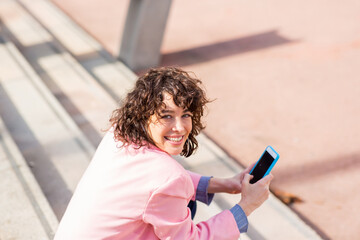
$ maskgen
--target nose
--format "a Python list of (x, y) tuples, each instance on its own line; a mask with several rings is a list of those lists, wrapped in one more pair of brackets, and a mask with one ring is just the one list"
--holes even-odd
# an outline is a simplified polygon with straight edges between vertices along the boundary
[(185, 127), (185, 123), (183, 119), (181, 118), (175, 118), (174, 124), (172, 130), (176, 132), (180, 132), (184, 131)]

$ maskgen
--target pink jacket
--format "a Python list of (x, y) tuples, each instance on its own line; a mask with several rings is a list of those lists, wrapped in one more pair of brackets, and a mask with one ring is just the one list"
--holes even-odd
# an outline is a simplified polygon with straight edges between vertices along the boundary
[(206, 221), (196, 224), (192, 221), (190, 210), (186, 207), (190, 199), (195, 199), (195, 195), (200, 176), (185, 170), (179, 163), (166, 153), (155, 147), (144, 147), (137, 149), (132, 147), (118, 148), (111, 133), (107, 133), (99, 146), (93, 159), (78, 185), (76, 190), (61, 221), (54, 240), (131, 239), (177, 239), (181, 240), (194, 239), (238, 239), (240, 235), (235, 219), (229, 210), (225, 210)]

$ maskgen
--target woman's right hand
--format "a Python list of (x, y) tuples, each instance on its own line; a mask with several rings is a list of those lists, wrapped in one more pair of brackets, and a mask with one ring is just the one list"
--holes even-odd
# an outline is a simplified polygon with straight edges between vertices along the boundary
[(270, 174), (253, 184), (250, 184), (249, 182), (253, 176), (248, 174), (246, 174), (242, 182), (242, 194), (241, 192), (242, 197), (239, 203), (238, 203), (245, 213), (247, 217), (248, 216), (256, 209), (262, 205), (264, 201), (268, 199), (270, 193), (269, 188), (270, 183), (273, 178), (273, 174)]

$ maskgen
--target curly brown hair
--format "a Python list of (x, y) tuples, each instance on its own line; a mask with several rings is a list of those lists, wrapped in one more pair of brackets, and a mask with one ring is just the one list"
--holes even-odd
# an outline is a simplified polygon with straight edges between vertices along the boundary
[(149, 118), (154, 114), (159, 115), (160, 108), (164, 107), (163, 98), (165, 92), (171, 95), (175, 104), (180, 107), (189, 111), (192, 113), (192, 129), (180, 155), (188, 157), (197, 149), (198, 143), (196, 137), (204, 127), (201, 121), (204, 111), (205, 106), (209, 101), (206, 97), (205, 92), (201, 86), (201, 81), (195, 77), (191, 77), (189, 73), (176, 67), (162, 67), (160, 68), (152, 68), (136, 81), (134, 89), (128, 93), (121, 107), (113, 111), (112, 115), (109, 121), (114, 129), (114, 139), (123, 143), (122, 147), (133, 143), (140, 147), (149, 144), (156, 145), (146, 130)]

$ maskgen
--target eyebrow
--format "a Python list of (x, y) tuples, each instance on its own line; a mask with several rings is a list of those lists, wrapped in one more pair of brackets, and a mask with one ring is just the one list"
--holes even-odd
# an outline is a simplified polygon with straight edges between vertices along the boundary
[(161, 113), (172, 113), (175, 111), (164, 109), (163, 110), (162, 108)]
[[(159, 112), (162, 113), (174, 113), (174, 111), (172, 110), (163, 109)], [(187, 109), (186, 108), (183, 112), (185, 113), (186, 112), (191, 112)]]

